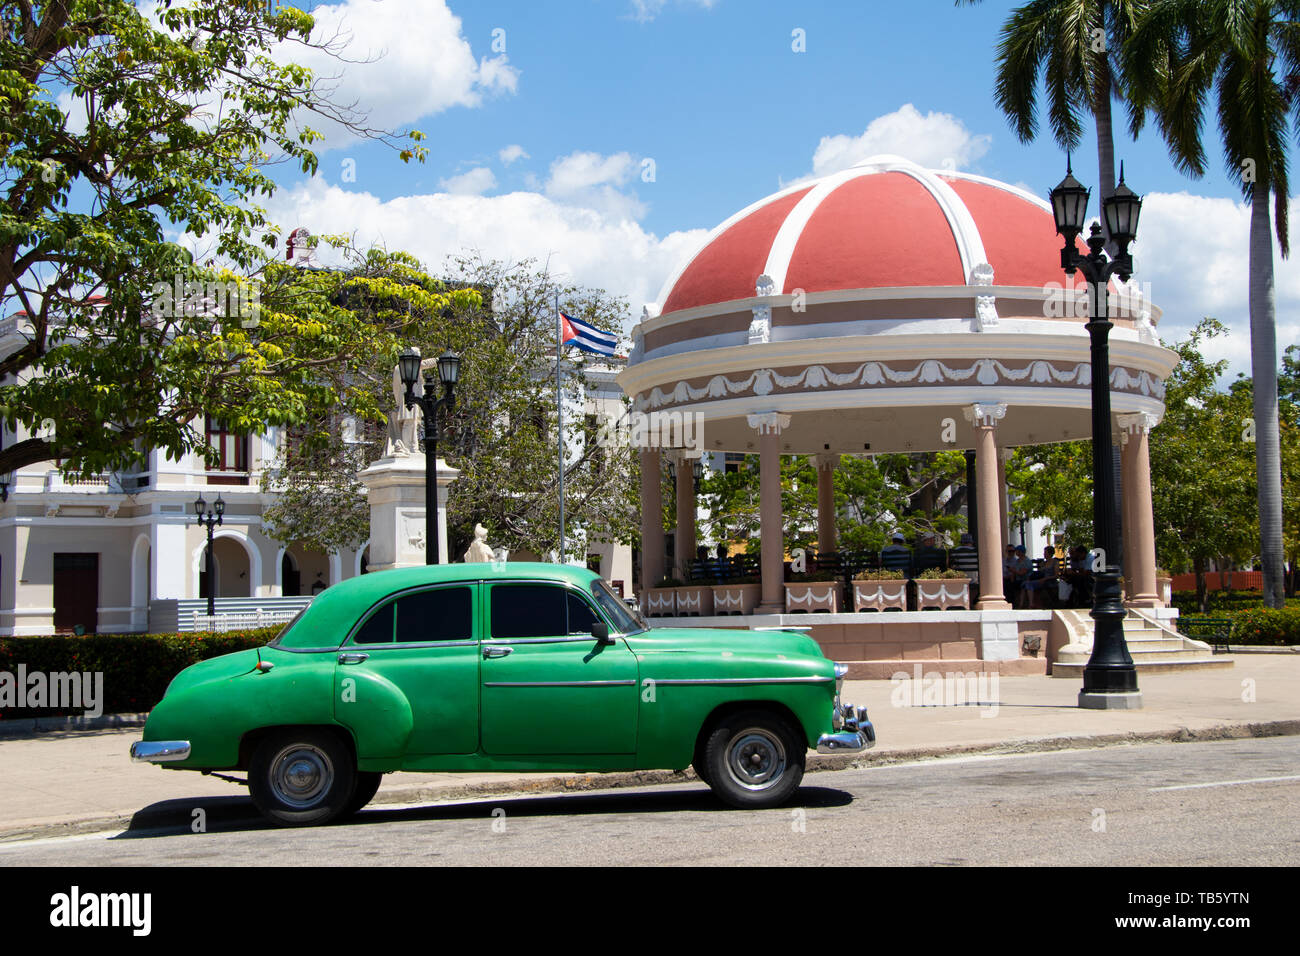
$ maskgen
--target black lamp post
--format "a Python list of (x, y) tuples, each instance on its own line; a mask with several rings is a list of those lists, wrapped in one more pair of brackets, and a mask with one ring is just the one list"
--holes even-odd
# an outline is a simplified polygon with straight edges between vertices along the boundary
[(1115, 560), (1120, 550), (1113, 465), (1108, 334), (1113, 325), (1108, 318), (1108, 282), (1112, 275), (1127, 281), (1133, 268), (1128, 248), (1135, 236), (1142, 200), (1124, 184), (1122, 164), (1119, 184), (1114, 194), (1102, 203), (1102, 211), (1117, 252), (1112, 260), (1104, 251), (1106, 240), (1099, 223), (1093, 222), (1087, 242), (1089, 254), (1081, 254), (1074, 245), (1085, 223), (1089, 191), (1073, 178), (1067, 159), (1067, 176), (1050, 194), (1057, 232), (1065, 239), (1060, 261), (1067, 276), (1080, 271), (1088, 284), (1089, 320), (1086, 326), (1091, 338), (1091, 372), (1094, 538), (1100, 553), (1094, 568), (1094, 599), (1091, 615), (1095, 621), (1093, 651), (1084, 671), (1084, 683), (1078, 699), (1081, 707), (1101, 709), (1141, 707), (1137, 673), (1123, 634), (1124, 608), (1121, 601), (1120, 572)]
[(195, 514), (200, 525), (206, 527), (207, 535), (207, 546), (205, 558), (205, 573), (207, 585), (207, 616), (211, 618), (215, 615), (213, 564), (213, 534), (215, 526), (221, 526), (225, 503), (219, 494), (211, 509), (208, 509), (207, 503), (200, 492), (200, 496), (194, 503)]
[(458, 380), (460, 357), (449, 350), (437, 358), (437, 374), (443, 388), (443, 397), (435, 398), (436, 382), (432, 370), (425, 371), (423, 378), (424, 386), (422, 395), (415, 395), (414, 388), (421, 371), (421, 355), (418, 350), (408, 349), (399, 356), (399, 374), (404, 386), (404, 401), (407, 408), (418, 405), (422, 411), (425, 425), (426, 472), (425, 481), (426, 515), (426, 565), (438, 564), (440, 559), (437, 519), (437, 443), (439, 439), (438, 412), (442, 407), (455, 407), (454, 389)]
[(9, 487), (13, 480), (12, 472), (0, 473), (0, 502), (7, 502), (9, 495)]

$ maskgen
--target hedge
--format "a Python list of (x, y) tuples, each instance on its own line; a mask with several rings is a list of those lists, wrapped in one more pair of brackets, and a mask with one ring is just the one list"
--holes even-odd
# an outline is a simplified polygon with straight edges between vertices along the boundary
[[(1215, 612), (1236, 611), (1257, 608), (1262, 606), (1262, 592), (1255, 590), (1231, 590), (1209, 589), (1207, 593), (1207, 608), (1210, 615), (1215, 617)], [(1201, 614), (1195, 591), (1189, 590), (1173, 591), (1172, 602), (1184, 616)], [(1300, 597), (1285, 599), (1286, 606), (1300, 608)]]
[(1234, 622), (1231, 640), (1232, 644), (1272, 646), (1300, 645), (1300, 606), (1287, 606), (1281, 609), (1255, 607), (1239, 610), (1223, 610), (1205, 615), (1197, 614), (1180, 615), (1179, 621), (1192, 621), (1210, 618), (1228, 618)]
[[(256, 630), (145, 635), (134, 634), (66, 635), (32, 637), (0, 637), (0, 671), (15, 675), (21, 663), (28, 673), (100, 672), (104, 673), (102, 710), (103, 714), (144, 712), (152, 709), (163, 695), (169, 683), (183, 669), (202, 660), (267, 644), (283, 627), (275, 626)], [(0, 704), (0, 720), (83, 713), (84, 710), (6, 707)]]

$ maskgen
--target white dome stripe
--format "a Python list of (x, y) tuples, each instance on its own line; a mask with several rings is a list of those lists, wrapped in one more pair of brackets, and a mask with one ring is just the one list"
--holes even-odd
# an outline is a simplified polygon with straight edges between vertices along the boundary
[(812, 215), (829, 194), (844, 183), (870, 171), (857, 168), (850, 168), (825, 177), (795, 205), (785, 219), (773, 240), (763, 272), (772, 278), (776, 294), (783, 294), (789, 266), (795, 247)]

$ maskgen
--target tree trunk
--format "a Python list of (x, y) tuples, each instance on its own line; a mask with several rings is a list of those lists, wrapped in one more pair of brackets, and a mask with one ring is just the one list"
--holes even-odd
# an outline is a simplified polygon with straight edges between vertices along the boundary
[[(1112, 123), (1111, 98), (1112, 85), (1108, 52), (1098, 54), (1097, 82), (1093, 91), (1093, 111), (1095, 119), (1099, 169), (1099, 195), (1102, 204), (1115, 192), (1116, 180)], [(1106, 252), (1113, 257), (1118, 252), (1117, 248), (1111, 241), (1105, 217), (1101, 214), (1100, 219), (1106, 242)], [(1103, 27), (1107, 15), (1104, 3), (1101, 3), (1101, 20)]]
[(1271, 190), (1264, 182), (1256, 182), (1253, 187), (1249, 263), (1249, 300), (1259, 522), (1264, 601), (1266, 607), (1280, 608), (1284, 605), (1283, 586), (1283, 527), (1276, 344), (1272, 217), (1269, 205)]
[(1203, 557), (1198, 556), (1193, 558), (1193, 567), (1195, 575), (1195, 586), (1197, 603), (1202, 614), (1208, 613), (1208, 587), (1205, 569), (1205, 561)]

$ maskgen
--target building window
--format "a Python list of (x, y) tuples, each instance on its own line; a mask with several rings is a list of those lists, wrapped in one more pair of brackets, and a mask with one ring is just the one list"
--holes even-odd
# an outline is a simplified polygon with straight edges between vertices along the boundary
[(220, 475), (209, 475), (208, 484), (248, 484), (247, 473), (249, 469), (249, 437), (231, 432), (224, 423), (209, 416), (205, 416), (205, 431), (208, 445), (216, 450), (218, 456), (216, 464), (209, 467), (209, 471), (229, 472), (242, 474)]

